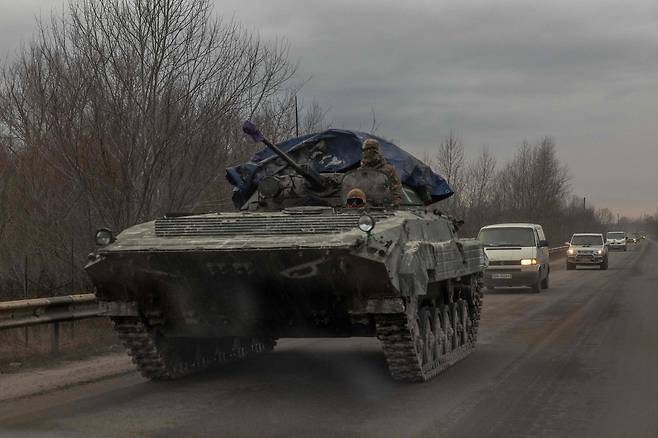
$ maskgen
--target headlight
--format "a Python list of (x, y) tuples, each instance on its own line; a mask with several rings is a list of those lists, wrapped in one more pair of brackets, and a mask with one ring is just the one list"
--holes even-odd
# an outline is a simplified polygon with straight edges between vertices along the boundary
[(358, 228), (362, 231), (368, 233), (369, 233), (373, 230), (375, 225), (375, 221), (373, 217), (369, 215), (365, 214), (367, 215), (362, 215), (358, 220)]
[(603, 250), (598, 250), (597, 253), (598, 255), (602, 255), (603, 254)]
[(521, 265), (526, 266), (532, 265), (536, 265), (537, 264), (537, 260), (536, 258), (533, 258), (529, 259), (522, 259), (521, 261)]
[(567, 254), (572, 255), (575, 253), (575, 250), (570, 248), (570, 249), (567, 250)]
[(105, 246), (115, 241), (112, 231), (106, 228), (102, 228), (97, 230), (95, 234), (95, 242), (97, 246)]

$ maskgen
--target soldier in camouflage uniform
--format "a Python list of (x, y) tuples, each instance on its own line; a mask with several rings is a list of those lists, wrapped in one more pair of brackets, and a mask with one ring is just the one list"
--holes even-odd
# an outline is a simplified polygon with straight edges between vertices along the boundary
[(362, 151), (361, 168), (371, 168), (383, 172), (388, 178), (388, 187), (390, 191), (392, 204), (396, 206), (400, 204), (402, 200), (402, 185), (399, 177), (393, 167), (386, 162), (379, 149), (379, 143), (374, 139), (367, 139), (363, 142)]

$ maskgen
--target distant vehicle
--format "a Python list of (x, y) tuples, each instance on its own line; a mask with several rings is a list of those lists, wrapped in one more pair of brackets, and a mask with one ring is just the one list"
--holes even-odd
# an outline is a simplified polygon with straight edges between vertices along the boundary
[(600, 269), (604, 270), (608, 269), (608, 247), (605, 242), (602, 234), (598, 233), (577, 233), (572, 236), (567, 253), (566, 266), (567, 270), (572, 270), (576, 269), (577, 265), (599, 265)]
[(484, 280), (484, 285), (491, 288), (496, 287), (526, 286), (532, 288), (535, 293), (539, 293), (541, 289), (547, 289), (549, 285), (549, 278), (550, 270), (548, 244), (542, 227), (536, 224), (522, 223), (508, 223), (484, 226), (479, 232), (478, 238), (482, 243), (489, 260), (489, 268), (485, 271)]
[(621, 231), (615, 231), (613, 232), (608, 232), (606, 235), (606, 241), (607, 245), (610, 250), (620, 250), (627, 251), (627, 236), (625, 232)]

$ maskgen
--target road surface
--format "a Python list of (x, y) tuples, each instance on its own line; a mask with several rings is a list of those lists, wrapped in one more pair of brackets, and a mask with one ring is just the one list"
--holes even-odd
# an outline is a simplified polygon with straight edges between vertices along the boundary
[(563, 259), (554, 262), (550, 289), (537, 295), (525, 290), (497, 290), (486, 294), (481, 332), (476, 352), (427, 384), (406, 384), (390, 381), (378, 342), (373, 339), (286, 340), (272, 354), (173, 383), (147, 382), (134, 372), (0, 403), (0, 435), (15, 436), (322, 436), (579, 437), (658, 437), (658, 245), (647, 240), (626, 253), (611, 253), (609, 271), (586, 269), (566, 272)]

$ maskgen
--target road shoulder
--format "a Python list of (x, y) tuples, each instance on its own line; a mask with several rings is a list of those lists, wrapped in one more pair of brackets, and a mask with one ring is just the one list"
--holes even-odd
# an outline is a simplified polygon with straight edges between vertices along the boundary
[(0, 402), (8, 401), (40, 394), (76, 385), (88, 383), (118, 375), (135, 372), (135, 368), (130, 359), (125, 353), (112, 353), (87, 359), (63, 362), (54, 367), (30, 369), (30, 371), (0, 375)]

